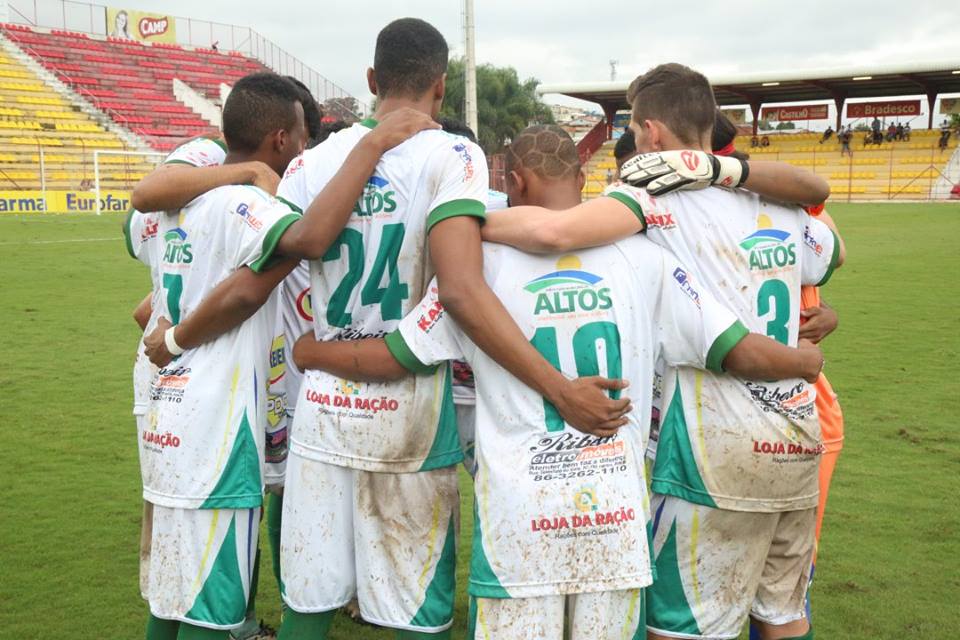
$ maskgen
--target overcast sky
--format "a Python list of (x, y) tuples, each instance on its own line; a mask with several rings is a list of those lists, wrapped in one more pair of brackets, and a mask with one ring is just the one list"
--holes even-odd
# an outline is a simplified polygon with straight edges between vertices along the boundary
[[(618, 78), (627, 80), (660, 62), (681, 61), (710, 75), (750, 71), (775, 71), (917, 60), (960, 60), (960, 4), (955, 0), (920, 0), (895, 4), (866, 0), (811, 0), (792, 2), (729, 0), (594, 2), (579, 0), (475, 0), (477, 61), (514, 66), (522, 78), (532, 76), (549, 83), (609, 79), (609, 59), (619, 59)], [(372, 62), (375, 39), (380, 28), (396, 17), (413, 16), (429, 20), (445, 35), (454, 52), (462, 52), (461, 0), (343, 1), (316, 2), (284, 0), (253, 2), (241, 0), (178, 0), (158, 1), (118, 0), (116, 5), (249, 26), (277, 43), (362, 100), (368, 99), (364, 71)]]

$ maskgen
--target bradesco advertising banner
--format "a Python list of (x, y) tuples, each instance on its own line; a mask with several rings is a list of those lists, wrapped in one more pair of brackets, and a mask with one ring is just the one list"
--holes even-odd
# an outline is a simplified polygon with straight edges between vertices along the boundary
[(174, 17), (161, 14), (133, 10), (108, 7), (106, 13), (106, 30), (109, 37), (146, 42), (176, 43), (175, 22)]
[[(21, 191), (0, 191), (0, 214), (5, 213), (21, 214), (26, 213), (87, 213), (96, 212), (96, 195), (89, 191), (47, 191), (45, 201), (43, 192), (38, 190), (23, 190)], [(100, 208), (102, 212), (126, 213), (130, 207), (130, 192), (108, 191), (100, 191)]]
[(899, 101), (847, 103), (846, 118), (860, 118), (911, 117), (920, 115), (921, 104), (919, 100), (903, 100)]
[(762, 119), (781, 122), (786, 121), (805, 120), (828, 119), (828, 105), (823, 104), (821, 105), (787, 106), (771, 107), (764, 107), (762, 111)]

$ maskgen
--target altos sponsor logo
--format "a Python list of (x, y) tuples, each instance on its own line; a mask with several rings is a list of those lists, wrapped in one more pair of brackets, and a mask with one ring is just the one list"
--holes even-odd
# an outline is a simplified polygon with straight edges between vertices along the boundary
[[(437, 299), (433, 299), (430, 303), (421, 306), (421, 313), (417, 321), (417, 326), (423, 333), (429, 333), (435, 327), (437, 322), (441, 319), (444, 313), (444, 309), (441, 303)], [(438, 294), (436, 287), (431, 287), (430, 292), (434, 297)]]
[(676, 267), (673, 273), (673, 277), (687, 296), (691, 298), (696, 304), (699, 307), (701, 305), (699, 292), (693, 287), (688, 274), (681, 268)]
[(178, 448), (181, 443), (180, 438), (168, 432), (161, 434), (154, 431), (144, 431), (142, 435), (142, 440), (148, 445), (162, 449), (168, 447)]
[(556, 516), (551, 518), (545, 517), (531, 519), (531, 532), (545, 532), (565, 529), (617, 525), (623, 525), (636, 520), (636, 513), (633, 508), (625, 507), (610, 511), (597, 511), (593, 513), (573, 514), (569, 516)]
[(245, 203), (241, 203), (234, 212), (243, 219), (249, 227), (256, 231), (262, 230), (263, 225), (263, 221), (251, 212), (249, 206)]
[(557, 270), (543, 275), (527, 283), (523, 288), (528, 292), (537, 294), (534, 311), (534, 315), (549, 314), (568, 314), (584, 311), (608, 310), (612, 305), (609, 288), (595, 286), (604, 279), (597, 275), (581, 270), (582, 263), (576, 255), (568, 255), (557, 260)]
[(362, 195), (355, 205), (353, 211), (354, 215), (362, 217), (372, 216), (379, 213), (391, 213), (396, 210), (397, 206), (395, 198), (395, 191), (389, 189), (390, 181), (375, 175), (370, 177)]
[(163, 261), (168, 264), (190, 264), (193, 260), (192, 246), (187, 240), (187, 233), (180, 228), (176, 228), (167, 232), (164, 237), (165, 247)]
[(453, 146), (453, 150), (458, 154), (464, 165), (464, 175), (463, 182), (467, 182), (473, 178), (474, 174), (474, 170), (473, 159), (466, 144), (458, 143)]
[(796, 251), (795, 244), (787, 242), (790, 236), (789, 232), (773, 228), (769, 216), (761, 215), (758, 220), (758, 229), (740, 242), (740, 247), (749, 253), (748, 261), (751, 270), (766, 270), (782, 268), (796, 264)]
[(753, 440), (753, 453), (757, 454), (776, 455), (804, 455), (806, 456), (819, 455), (823, 452), (824, 448), (822, 444), (812, 447), (805, 447), (799, 444), (793, 443), (759, 441)]
[(331, 406), (336, 408), (357, 409), (375, 414), (382, 411), (393, 412), (398, 410), (399, 404), (397, 400), (385, 397), (374, 398), (354, 397), (350, 395), (332, 394), (327, 394), (308, 389), (305, 393), (305, 400), (324, 406)]
[(169, 27), (169, 19), (165, 17), (163, 18), (158, 18), (142, 17), (138, 23), (138, 29), (142, 38), (146, 38), (154, 36), (158, 36), (166, 33)]

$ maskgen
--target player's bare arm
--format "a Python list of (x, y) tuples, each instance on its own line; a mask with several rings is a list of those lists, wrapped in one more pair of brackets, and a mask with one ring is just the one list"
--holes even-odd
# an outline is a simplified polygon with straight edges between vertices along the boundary
[(249, 184), (258, 187), (271, 194), (275, 194), (280, 178), (273, 169), (263, 162), (256, 160), (218, 166), (196, 167), (186, 164), (163, 164), (142, 178), (131, 193), (131, 205), (139, 211), (167, 211), (180, 209), (200, 195), (220, 186)]
[(482, 269), (482, 254), (479, 223), (470, 217), (452, 217), (437, 223), (431, 231), (429, 239), (431, 256), (437, 275), (440, 301), (462, 329), (478, 347), (520, 380), (552, 402), (569, 425), (588, 433), (606, 432), (627, 423), (623, 416), (631, 410), (629, 399), (612, 400), (603, 391), (626, 388), (627, 382), (597, 377), (569, 380), (545, 360), (527, 340), (484, 279)]
[(799, 338), (808, 340), (817, 344), (830, 334), (838, 327), (839, 319), (836, 310), (821, 300), (820, 306), (800, 310), (800, 314), (804, 321), (799, 330)]
[[(220, 336), (237, 327), (254, 315), (267, 300), (275, 287), (296, 267), (298, 259), (286, 259), (259, 273), (245, 267), (237, 270), (217, 286), (198, 307), (177, 325), (173, 333), (173, 340), (179, 348), (185, 350), (195, 348)], [(152, 334), (144, 338), (145, 353), (156, 366), (166, 366), (173, 358), (166, 341), (166, 331), (173, 325), (166, 317), (160, 317)]]
[(826, 180), (810, 171), (784, 162), (772, 161), (757, 161), (751, 160), (746, 162), (749, 166), (749, 174), (741, 187), (766, 198), (783, 202), (804, 205), (812, 205), (824, 202), (830, 196), (830, 187)]
[(391, 112), (384, 116), (376, 128), (362, 138), (350, 153), (344, 163), (334, 177), (314, 199), (305, 211), (302, 219), (290, 226), (281, 238), (277, 246), (278, 253), (290, 257), (310, 259), (320, 259), (341, 232), (352, 214), (353, 208), (383, 154), (423, 130), (440, 128), (438, 124), (428, 115), (410, 108), (403, 108)]
[(145, 330), (152, 312), (152, 292), (147, 294), (139, 304), (138, 304), (133, 313), (133, 318), (140, 328), (141, 330)]
[(505, 244), (533, 253), (558, 253), (571, 250), (604, 245), (624, 238), (644, 230), (646, 224), (628, 206), (611, 197), (600, 197), (565, 210), (557, 211), (531, 206), (515, 207), (488, 214), (487, 221), (482, 230), (483, 240)]
[(307, 333), (296, 342), (293, 349), (293, 359), (298, 368), (302, 370), (315, 369), (324, 371), (348, 380), (379, 382), (396, 380), (412, 374), (394, 358), (383, 338), (346, 341), (317, 341), (312, 333)]
[(810, 341), (800, 340), (797, 348), (791, 348), (768, 337), (755, 333), (749, 333), (728, 354), (723, 361), (724, 370), (738, 377), (755, 380), (779, 380), (795, 378), (802, 378), (811, 383), (816, 381), (823, 366), (823, 356), (819, 349)]

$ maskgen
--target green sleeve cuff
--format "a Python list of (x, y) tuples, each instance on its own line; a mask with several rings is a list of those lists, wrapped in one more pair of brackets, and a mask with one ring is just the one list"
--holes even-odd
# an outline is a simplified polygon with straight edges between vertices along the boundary
[(485, 203), (471, 199), (457, 199), (443, 203), (432, 210), (428, 216), (427, 221), (427, 232), (429, 233), (434, 225), (443, 220), (454, 217), (463, 216), (470, 216), (479, 218), (482, 224), (486, 216), (486, 207)]
[(132, 243), (130, 226), (132, 222), (132, 218), (136, 211), (135, 209), (131, 208), (127, 215), (126, 219), (123, 225), (123, 230), (126, 248), (130, 256), (135, 259), (138, 259), (134, 251)]
[(292, 210), (300, 214), (303, 214), (303, 210), (300, 207), (286, 199), (278, 195), (276, 199), (283, 203), (287, 206)]
[(834, 241), (833, 251), (827, 271), (821, 280), (816, 286), (823, 286), (829, 281), (836, 268), (839, 259), (840, 247), (840, 241), (836, 234), (831, 230)]
[(710, 348), (707, 355), (706, 366), (708, 370), (720, 373), (724, 372), (723, 365), (723, 361), (732, 349), (744, 338), (749, 334), (749, 330), (738, 320), (737, 320), (716, 338)]
[(417, 358), (410, 349), (398, 328), (385, 336), (385, 342), (389, 351), (401, 366), (414, 373), (422, 375), (431, 374), (436, 370), (439, 365), (426, 365)]
[(265, 236), (262, 243), (262, 252), (260, 258), (248, 266), (251, 270), (258, 273), (262, 271), (271, 264), (271, 260), (281, 237), (292, 224), (300, 220), (301, 216), (295, 212), (284, 216), (271, 227)]
[(172, 160), (166, 160), (161, 164), (166, 165), (184, 165), (192, 167), (199, 167), (195, 164), (184, 160), (174, 159)]
[(628, 207), (631, 210), (641, 223), (643, 232), (646, 230), (646, 223), (645, 216), (639, 204), (632, 198), (622, 193), (616, 191), (612, 191), (606, 196), (614, 199)]

